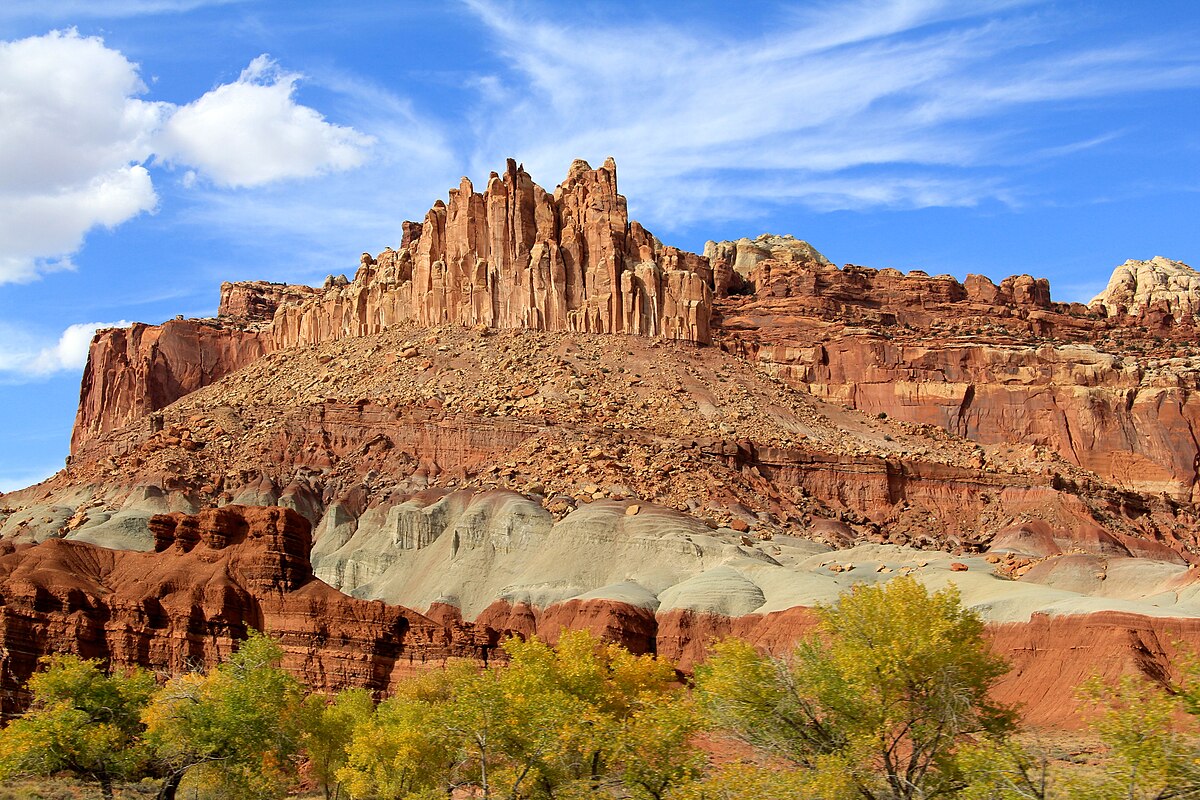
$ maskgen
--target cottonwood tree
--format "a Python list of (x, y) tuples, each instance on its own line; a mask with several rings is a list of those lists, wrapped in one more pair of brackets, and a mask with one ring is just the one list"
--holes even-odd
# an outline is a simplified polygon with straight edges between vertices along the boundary
[(144, 714), (148, 740), (166, 776), (159, 794), (160, 800), (172, 800), (184, 778), (191, 775), (227, 798), (265, 798), (282, 796), (296, 774), (294, 760), (300, 749), (303, 692), (298, 682), (280, 667), (282, 652), (278, 644), (264, 634), (253, 633), (228, 660), (206, 674), (190, 674), (173, 678), (158, 692)]
[(649, 698), (630, 713), (614, 742), (613, 758), (618, 766), (621, 782), (629, 795), (636, 800), (663, 800), (675, 790), (692, 782), (702, 773), (705, 759), (692, 744), (700, 725), (699, 715), (690, 697), (669, 697)]
[[(1078, 781), (1071, 788), (1068, 796), (1082, 800), (1174, 800), (1178, 798), (1200, 798), (1200, 750), (1194, 716), (1199, 709), (1194, 702), (1196, 668), (1193, 664), (1185, 668), (1185, 685), (1169, 691), (1141, 677), (1127, 676), (1110, 685), (1095, 677), (1081, 688), (1081, 697), (1094, 711), (1091, 727), (1106, 748), (1101, 777), (1090, 781)], [(1190, 720), (1183, 712), (1193, 715)]]
[(467, 678), (452, 674), (471, 668), (464, 664), (453, 666), (447, 671), (434, 672), (403, 682), (392, 696), (378, 705), (373, 714), (355, 726), (347, 748), (345, 764), (337, 771), (337, 778), (352, 797), (385, 800), (426, 797), (443, 798), (451, 796), (459, 781), (459, 769), (462, 763), (458, 742), (449, 731), (444, 718), (452, 685)]
[(617, 645), (603, 644), (586, 632), (566, 632), (553, 649), (536, 638), (506, 642), (507, 663), (482, 669), (466, 662), (399, 686), (396, 696), (380, 704), (371, 720), (354, 732), (346, 766), (338, 773), (353, 797), (410, 798), (449, 794), (459, 788), (485, 798), (566, 798), (604, 793), (656, 799), (697, 772), (698, 762), (690, 742), (696, 716), (680, 703), (673, 666), (646, 656), (635, 656)]
[(1014, 713), (990, 700), (989, 691), (1007, 667), (987, 649), (979, 616), (962, 607), (957, 590), (952, 587), (931, 594), (912, 577), (899, 577), (882, 586), (856, 586), (833, 606), (819, 608), (820, 635), (801, 643), (788, 658), (778, 659), (763, 654), (745, 642), (730, 640), (717, 645), (713, 659), (697, 670), (697, 695), (710, 721), (772, 757), (811, 770), (813, 796), (836, 797), (846, 793), (868, 800), (913, 800), (951, 796), (967, 785), (958, 758), (960, 745), (982, 735), (1003, 740), (1015, 726)]
[(331, 699), (315, 693), (305, 698), (301, 716), (301, 746), (307, 758), (311, 772), (320, 784), (327, 800), (338, 800), (341, 794), (341, 784), (337, 777), (337, 772), (346, 765), (348, 749), (352, 743), (356, 728), (370, 719), (376, 707), (369, 692), (362, 689), (350, 689), (339, 693)]
[(99, 661), (81, 659), (73, 655), (53, 655), (41, 659), (42, 670), (31, 677), (28, 687), (33, 697), (30, 709), (0, 732), (0, 780), (68, 772), (83, 780), (97, 783), (104, 798), (112, 798), (114, 784), (139, 775), (149, 756), (142, 740), (143, 727), (140, 716), (155, 689), (153, 678), (143, 670), (106, 674)]

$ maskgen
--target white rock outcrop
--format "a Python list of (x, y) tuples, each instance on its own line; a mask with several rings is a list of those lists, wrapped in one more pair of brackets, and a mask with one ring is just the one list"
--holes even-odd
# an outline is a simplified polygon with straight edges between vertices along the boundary
[(1101, 306), (1110, 317), (1124, 312), (1133, 316), (1158, 303), (1164, 303), (1174, 318), (1194, 317), (1200, 314), (1200, 273), (1186, 264), (1159, 255), (1147, 261), (1129, 260), (1115, 269), (1105, 290), (1088, 303), (1093, 308)]

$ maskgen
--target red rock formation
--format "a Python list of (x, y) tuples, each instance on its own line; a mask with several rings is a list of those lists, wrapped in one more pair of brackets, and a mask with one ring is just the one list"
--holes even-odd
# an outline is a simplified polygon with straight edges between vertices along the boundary
[[(1150, 617), (1118, 612), (1104, 612), (1096, 614), (1059, 616), (1036, 614), (1027, 622), (991, 623), (986, 633), (993, 651), (1011, 666), (998, 683), (993, 696), (1000, 702), (1017, 706), (1025, 725), (1052, 730), (1076, 730), (1086, 727), (1087, 719), (1076, 692), (1093, 675), (1110, 682), (1124, 675), (1138, 675), (1160, 683), (1176, 677), (1174, 664), (1179, 645), (1200, 645), (1200, 620)], [(609, 600), (573, 601), (541, 609), (525, 605), (494, 604), (476, 619), (476, 626), (521, 636), (537, 635), (545, 641), (555, 642), (563, 629), (586, 629), (606, 639), (622, 643), (635, 652), (652, 652), (669, 659), (687, 673), (706, 658), (712, 643), (732, 635), (777, 655), (786, 655), (801, 639), (816, 634), (816, 619), (810, 608), (798, 607), (772, 613), (732, 617), (678, 609), (659, 613)], [(456, 608), (445, 617), (461, 625)]]
[(565, 181), (550, 195), (510, 159), (503, 177), (493, 173), (481, 195), (465, 177), (446, 203), (437, 202), (420, 225), (407, 222), (401, 251), (387, 250), (374, 259), (365, 254), (355, 280), (345, 285), (331, 285), (324, 295), (311, 301), (282, 305), (271, 329), (276, 349), (378, 332), (406, 320), (429, 327), (448, 323), (491, 327), (647, 335), (705, 343), (710, 339), (711, 275), (706, 258), (661, 245), (639, 225), (628, 220), (625, 198), (617, 193), (615, 165), (611, 159), (594, 171), (585, 161), (574, 162)]
[(99, 333), (93, 342), (81, 389), (81, 401), (72, 438), (72, 453), (86, 441), (167, 405), (271, 351), (372, 334), (404, 322), (644, 335), (704, 343), (710, 341), (711, 275), (706, 258), (661, 245), (639, 224), (628, 220), (626, 199), (617, 192), (615, 165), (611, 159), (594, 171), (585, 161), (574, 162), (565, 181), (550, 195), (510, 159), (503, 177), (493, 173), (483, 194), (476, 193), (466, 177), (445, 203), (437, 201), (422, 224), (404, 222), (401, 250), (389, 249), (375, 257), (365, 253), (353, 282), (330, 277), (322, 289), (258, 281), (222, 284), (218, 323), (183, 321)]
[[(473, 622), (476, 628), (497, 632), (502, 637), (515, 636), (523, 638), (536, 635), (542, 640), (554, 644), (564, 630), (587, 630), (603, 640), (620, 644), (636, 654), (658, 653), (659, 644), (657, 639), (658, 625), (655, 613), (651, 610), (624, 603), (598, 599), (574, 599), (542, 609), (524, 603), (512, 604), (507, 601), (497, 601), (484, 610)], [(461, 621), (461, 616), (456, 608), (449, 612), (440, 609), (440, 619)], [(433, 616), (435, 612), (431, 609), (428, 615)]]
[(249, 281), (247, 282), (225, 282), (221, 284), (218, 311), (218, 320), (247, 324), (271, 322), (278, 306), (286, 302), (301, 302), (320, 292), (312, 287), (262, 281)]
[[(817, 258), (771, 258), (755, 262), (749, 276), (755, 293), (719, 299), (716, 307), (718, 339), (724, 347), (743, 353), (810, 392), (867, 412), (940, 427), (984, 444), (1019, 443), (1046, 446), (1072, 462), (1132, 489), (1192, 502), (1200, 498), (1200, 444), (1193, 432), (1200, 423), (1200, 371), (1191, 363), (1159, 361), (1152, 369), (1138, 350), (1128, 355), (1129, 344), (1146, 338), (1147, 317), (1106, 319), (1078, 304), (1051, 303), (1047, 281), (1018, 275), (997, 284), (972, 274), (963, 285), (951, 277), (849, 266), (839, 269)], [(1164, 310), (1150, 330), (1182, 340), (1183, 328)], [(1106, 336), (1109, 353), (1092, 346)]]
[(50, 540), (34, 547), (5, 545), (0, 561), (0, 663), (6, 713), (21, 703), (21, 688), (36, 666), (37, 658), (50, 652), (71, 652), (105, 659), (117, 667), (137, 665), (170, 673), (210, 664), (227, 655), (251, 627), (280, 638), (285, 651), (284, 665), (317, 690), (358, 686), (384, 691), (396, 678), (449, 657), (487, 658), (498, 637), (468, 625), (447, 627), (405, 608), (349, 598), (313, 577), (308, 558), (310, 539), (308, 522), (288, 509), (229, 506), (194, 515), (160, 515), (151, 521), (156, 547), (154, 554), (114, 551), (78, 542)]
[(1155, 618), (1117, 612), (1102, 613), (1064, 617), (1035, 614), (1028, 623), (1010, 623), (988, 626), (994, 651), (1005, 658), (1012, 667), (997, 686), (996, 697), (1002, 701), (1018, 705), (1027, 725), (1052, 729), (1081, 729), (1087, 723), (1076, 690), (1093, 675), (1110, 682), (1123, 675), (1138, 675), (1160, 683), (1177, 676), (1174, 671), (1179, 644), (1194, 650), (1200, 642), (1200, 619)]
[(857, 332), (801, 347), (780, 341), (783, 332), (775, 330), (776, 343), (761, 345), (758, 359), (778, 365), (779, 374), (819, 395), (872, 414), (883, 413), (902, 420), (937, 426), (984, 444), (1021, 443), (1050, 447), (1072, 462), (1134, 489), (1194, 501), (1198, 486), (1197, 467), (1200, 445), (1194, 433), (1200, 423), (1200, 402), (1194, 374), (1148, 373), (1135, 364), (1090, 349), (1046, 346), (1031, 348), (952, 341), (901, 343)]
[(81, 385), (80, 402), (72, 435), (71, 448), (73, 454), (84, 443), (166, 406), (185, 395), (210, 384), (262, 356), (266, 350), (266, 342), (257, 334), (206, 321), (188, 320), (172, 320), (156, 327), (137, 323), (130, 327), (98, 331), (92, 342)]

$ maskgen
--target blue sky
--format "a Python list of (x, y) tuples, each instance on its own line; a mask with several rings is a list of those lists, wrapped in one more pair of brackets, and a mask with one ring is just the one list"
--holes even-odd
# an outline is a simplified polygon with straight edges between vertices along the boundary
[(0, 491), (32, 483), (59, 469), (66, 454), (86, 345), (94, 325), (213, 314), (220, 281), (257, 278), (313, 283), (330, 273), (353, 272), (359, 253), (398, 244), (402, 219), (417, 219), (465, 173), (479, 184), (512, 155), (548, 188), (560, 181), (572, 159), (615, 156), (632, 215), (668, 243), (699, 251), (705, 240), (788, 232), (810, 241), (835, 262), (998, 278), (1019, 272), (1049, 277), (1057, 300), (1087, 300), (1123, 260), (1163, 255), (1200, 267), (1200, 11), (1193, 2), (1051, 2), (920, 0), (744, 3), (362, 2), (151, 0), (5, 0), (0, 12)]

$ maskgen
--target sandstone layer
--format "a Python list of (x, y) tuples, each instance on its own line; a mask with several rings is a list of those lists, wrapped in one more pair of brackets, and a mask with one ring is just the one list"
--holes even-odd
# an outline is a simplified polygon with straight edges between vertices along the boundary
[(384, 690), (401, 675), (451, 657), (486, 659), (497, 640), (466, 625), (447, 626), (400, 606), (352, 599), (314, 578), (308, 556), (310, 537), (309, 523), (290, 509), (229, 507), (189, 515), (158, 515), (150, 521), (155, 550), (145, 553), (112, 550), (85, 543), (52, 539), (36, 546), (5, 544), (0, 560), (0, 641), (4, 713), (20, 706), (24, 683), (36, 668), (38, 658), (51, 652), (72, 652), (88, 658), (101, 658), (117, 668), (137, 665), (170, 674), (210, 665), (227, 656), (251, 627), (278, 636), (285, 650), (284, 666), (298, 673), (317, 691), (352, 686)]
[(1170, 677), (1176, 646), (1200, 644), (1200, 587), (1190, 569), (1122, 554), (1041, 558), (1014, 581), (1003, 572), (1012, 555), (959, 558), (885, 544), (839, 551), (797, 536), (752, 541), (730, 529), (711, 529), (680, 512), (657, 507), (598, 501), (555, 521), (538, 504), (512, 492), (413, 500), (391, 531), (316, 555), (333, 581), (355, 576), (357, 600), (315, 578), (308, 558), (309, 524), (291, 509), (234, 506), (151, 518), (155, 551), (135, 554), (57, 538), (35, 545), (6, 545), (0, 559), (0, 646), (5, 654), (2, 686), (6, 713), (23, 704), (22, 686), (42, 654), (62, 651), (172, 673), (215, 663), (252, 627), (281, 639), (286, 665), (317, 691), (361, 687), (384, 693), (397, 679), (453, 658), (485, 661), (503, 656), (496, 646), (504, 637), (537, 635), (553, 643), (564, 629), (587, 629), (639, 652), (657, 653), (689, 671), (716, 638), (734, 635), (782, 655), (815, 629), (811, 606), (832, 601), (850, 585), (909, 573), (936, 590), (954, 581), (966, 604), (985, 615), (993, 649), (1013, 665), (996, 694), (1001, 701), (1019, 703), (1029, 724), (1067, 729), (1080, 725), (1072, 689), (1094, 673), (1111, 678), (1134, 671), (1162, 681)]
[(137, 323), (128, 328), (109, 329), (99, 332), (92, 343), (82, 381), (79, 406), (71, 442), (73, 452), (83, 443), (147, 415), (261, 357), (266, 351), (266, 344), (259, 334), (198, 320), (171, 320), (157, 327)]

